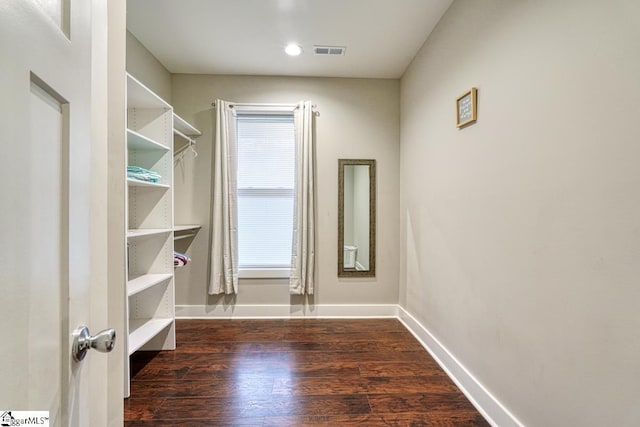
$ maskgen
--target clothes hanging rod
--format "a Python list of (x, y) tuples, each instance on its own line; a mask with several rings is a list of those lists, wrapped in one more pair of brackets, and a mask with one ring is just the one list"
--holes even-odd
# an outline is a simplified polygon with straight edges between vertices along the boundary
[(189, 142), (190, 145), (195, 145), (196, 141), (192, 138), (186, 135), (180, 131), (176, 129), (174, 129), (173, 132)]
[(176, 240), (180, 240), (190, 238), (196, 236), (197, 234), (196, 232), (192, 232), (192, 233), (185, 234), (174, 236), (174, 241)]

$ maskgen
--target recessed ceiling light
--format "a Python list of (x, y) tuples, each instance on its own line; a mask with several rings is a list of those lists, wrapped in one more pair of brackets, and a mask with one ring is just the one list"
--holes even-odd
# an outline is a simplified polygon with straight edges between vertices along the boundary
[(301, 54), (302, 50), (302, 48), (298, 45), (293, 43), (286, 45), (285, 51), (288, 55), (293, 56), (297, 56)]

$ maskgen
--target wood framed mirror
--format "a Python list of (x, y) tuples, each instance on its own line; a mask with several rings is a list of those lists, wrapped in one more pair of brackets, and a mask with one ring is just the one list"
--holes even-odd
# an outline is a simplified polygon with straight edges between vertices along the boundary
[(339, 159), (338, 218), (338, 277), (375, 277), (376, 247), (376, 161), (367, 159)]

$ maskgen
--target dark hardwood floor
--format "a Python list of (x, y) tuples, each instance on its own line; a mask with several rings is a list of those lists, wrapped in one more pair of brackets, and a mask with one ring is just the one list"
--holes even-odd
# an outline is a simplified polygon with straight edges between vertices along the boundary
[(247, 427), (352, 426), (392, 426), (399, 427), (438, 426), (489, 426), (486, 422), (412, 335), (395, 319), (336, 320), (332, 319), (297, 319), (293, 320), (177, 320), (177, 351), (139, 352), (132, 357), (131, 397), (125, 401), (125, 427), (166, 426), (243, 426)]

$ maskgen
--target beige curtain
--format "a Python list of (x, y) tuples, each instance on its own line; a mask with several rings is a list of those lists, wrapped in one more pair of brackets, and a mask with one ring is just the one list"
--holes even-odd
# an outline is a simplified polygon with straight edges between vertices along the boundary
[(235, 113), (231, 104), (218, 99), (215, 104), (216, 123), (213, 154), (212, 188), (211, 243), (211, 264), (208, 293), (213, 294), (236, 294), (238, 290), (238, 255), (237, 232), (237, 171), (236, 126)]
[(296, 156), (296, 172), (294, 214), (292, 256), (290, 279), (290, 294), (302, 295), (307, 294), (313, 294), (314, 290), (315, 258), (315, 193), (314, 174), (315, 150), (313, 138), (313, 106), (310, 101), (304, 101), (299, 103), (294, 112)]

